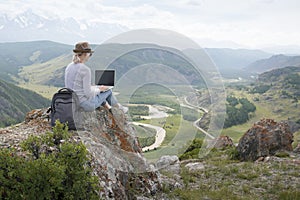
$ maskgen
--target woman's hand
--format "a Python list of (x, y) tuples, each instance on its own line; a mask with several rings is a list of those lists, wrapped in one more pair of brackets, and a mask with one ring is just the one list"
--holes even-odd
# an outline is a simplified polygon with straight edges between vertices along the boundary
[(106, 86), (103, 85), (99, 86), (100, 91), (105, 91), (109, 88)]

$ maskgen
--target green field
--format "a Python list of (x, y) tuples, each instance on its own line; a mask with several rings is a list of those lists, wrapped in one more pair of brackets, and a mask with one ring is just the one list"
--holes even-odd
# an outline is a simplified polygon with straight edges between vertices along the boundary
[[(292, 106), (290, 99), (283, 99), (279, 97), (279, 94), (272, 94), (272, 101), (267, 101), (263, 99), (261, 95), (248, 93), (247, 91), (241, 91), (237, 90), (227, 89), (227, 94), (231, 94), (235, 96), (240, 98), (245, 97), (256, 106), (256, 110), (252, 117), (249, 121), (241, 125), (231, 126), (233, 127), (227, 128), (222, 130), (222, 135), (227, 135), (231, 137), (236, 143), (244, 133), (253, 126), (253, 124), (263, 118), (268, 118), (273, 119), (278, 122), (284, 120), (288, 120), (289, 118), (293, 119), (297, 119), (299, 117), (299, 113), (295, 112), (295, 107)], [(259, 98), (259, 101), (254, 101), (255, 98)]]

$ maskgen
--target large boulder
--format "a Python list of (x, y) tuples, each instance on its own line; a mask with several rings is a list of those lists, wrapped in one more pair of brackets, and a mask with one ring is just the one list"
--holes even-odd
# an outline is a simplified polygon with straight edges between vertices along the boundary
[(243, 161), (249, 160), (254, 161), (259, 158), (268, 156), (275, 155), (279, 151), (292, 151), (293, 134), (291, 132), (289, 127), (287, 123), (283, 122), (276, 122), (271, 119), (262, 119), (254, 124), (243, 136), (240, 140), (236, 150), (238, 150), (240, 159)]
[[(112, 113), (104, 109), (99, 109), (93, 112), (82, 113), (82, 130), (75, 131), (71, 131), (74, 140), (83, 142), (92, 156), (92, 164), (94, 169), (94, 173), (99, 177), (99, 199), (121, 199), (121, 200), (142, 198), (153, 198), (161, 189), (161, 184), (160, 175), (153, 165), (148, 164), (144, 157), (136, 136), (135, 130), (128, 122), (123, 112), (117, 108), (113, 108)], [(52, 131), (47, 113), (47, 109), (37, 109), (27, 113), (25, 121), (17, 125), (0, 129), (0, 147), (7, 148), (14, 147), (21, 152), (20, 143), (30, 135), (41, 135), (48, 131)]]

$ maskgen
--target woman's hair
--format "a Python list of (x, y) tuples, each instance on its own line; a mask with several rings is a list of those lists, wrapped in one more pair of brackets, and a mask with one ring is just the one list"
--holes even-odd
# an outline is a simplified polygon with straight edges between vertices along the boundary
[(82, 53), (75, 53), (73, 56), (73, 60), (72, 61), (76, 64), (80, 62), (81, 60), (80, 59), (80, 55), (81, 57)]

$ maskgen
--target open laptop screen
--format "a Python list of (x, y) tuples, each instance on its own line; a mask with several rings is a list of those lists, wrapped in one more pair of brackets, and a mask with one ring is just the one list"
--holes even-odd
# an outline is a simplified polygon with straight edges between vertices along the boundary
[(96, 70), (95, 73), (95, 84), (97, 85), (114, 86), (115, 78), (115, 70)]

